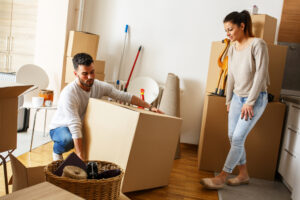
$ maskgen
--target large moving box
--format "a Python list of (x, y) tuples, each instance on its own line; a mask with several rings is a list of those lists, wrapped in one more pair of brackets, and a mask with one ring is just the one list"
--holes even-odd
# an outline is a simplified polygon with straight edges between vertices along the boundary
[(18, 96), (31, 87), (33, 86), (31, 85), (25, 85), (16, 83), (6, 82), (0, 81), (0, 130), (1, 128), (0, 135), (0, 152), (11, 150), (16, 148), (17, 140), (17, 123), (18, 115), (17, 117), (18, 111)]
[(113, 162), (121, 166), (125, 171), (122, 187), (122, 192), (128, 192), (164, 186), (168, 185), (169, 178), (173, 162), (182, 122), (180, 118), (173, 117), (155, 113), (136, 108), (108, 102), (96, 99), (90, 99), (87, 110), (84, 122), (84, 146), (87, 147), (86, 151), (88, 160), (100, 160)]
[[(280, 146), (281, 136), (285, 110), (285, 105), (278, 102), (273, 102), (268, 104), (264, 113), (248, 136), (245, 145), (248, 171), (251, 177), (273, 180), (275, 177), (278, 155)], [(198, 165), (199, 169), (203, 170), (220, 172), (222, 169), (229, 151), (230, 147), (228, 136), (228, 120), (225, 103), (225, 98), (217, 96), (206, 96), (205, 105), (204, 104), (202, 125), (199, 143), (198, 156)]]
[(274, 44), (275, 40), (275, 36), (277, 23), (277, 19), (268, 15), (264, 14), (260, 14), (256, 15), (251, 15), (252, 23), (252, 31), (255, 37), (261, 38), (265, 40), (266, 42), (270, 44)]
[(67, 52), (67, 56), (72, 57), (76, 54), (79, 53), (87, 53), (92, 56), (93, 59), (96, 59), (97, 55), (99, 40), (99, 35), (83, 32), (74, 31), (70, 31), (68, 45)]
[[(277, 45), (267, 44), (269, 53), (269, 67), (270, 85), (268, 88), (268, 92), (274, 95), (274, 100), (277, 101), (279, 100), (284, 71), (285, 62), (286, 58), (287, 50), (287, 46), (283, 46)], [(221, 42), (212, 42), (211, 49), (209, 66), (206, 87), (206, 92), (209, 93), (214, 92), (216, 88), (219, 75), (220, 71), (220, 69), (218, 66), (218, 58), (222, 50), (225, 46), (226, 45)]]

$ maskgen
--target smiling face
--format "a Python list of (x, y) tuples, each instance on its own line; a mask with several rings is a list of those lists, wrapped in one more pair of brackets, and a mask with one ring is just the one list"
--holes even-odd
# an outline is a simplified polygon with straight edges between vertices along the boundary
[(224, 22), (224, 27), (225, 31), (227, 34), (227, 36), (232, 42), (241, 40), (241, 39), (245, 37), (245, 35), (244, 31), (245, 25), (244, 23), (241, 23), (239, 27), (237, 24), (233, 24), (232, 22), (228, 21), (229, 22)]
[(80, 85), (84, 90), (89, 91), (93, 84), (94, 83), (95, 75), (94, 63), (90, 63), (92, 64), (89, 66), (82, 65), (78, 65), (78, 69), (74, 71), (75, 76), (78, 77)]

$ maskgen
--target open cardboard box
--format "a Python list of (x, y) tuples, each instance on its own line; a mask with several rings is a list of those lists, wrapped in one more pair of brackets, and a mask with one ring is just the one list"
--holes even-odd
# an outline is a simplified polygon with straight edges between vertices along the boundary
[(87, 109), (84, 121), (84, 141), (88, 160), (96, 160), (109, 161), (118, 164), (126, 172), (122, 184), (122, 192), (127, 192), (159, 187), (168, 185), (169, 178), (173, 163), (174, 157), (182, 123), (182, 119), (161, 114), (154, 113), (137, 108), (95, 99), (90, 99)]
[(1, 128), (0, 135), (0, 152), (11, 150), (16, 148), (17, 142), (17, 124), (18, 104), (18, 96), (31, 87), (33, 86), (31, 85), (27, 85), (16, 83), (1, 81), (0, 82), (0, 130)]

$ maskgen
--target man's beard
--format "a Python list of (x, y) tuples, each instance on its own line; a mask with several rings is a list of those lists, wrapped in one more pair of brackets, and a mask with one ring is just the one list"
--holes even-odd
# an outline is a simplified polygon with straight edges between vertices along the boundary
[(88, 88), (92, 87), (93, 83), (94, 83), (94, 79), (88, 79), (86, 82), (81, 79), (80, 78), (78, 75), (78, 79), (81, 84), (86, 87), (90, 87)]

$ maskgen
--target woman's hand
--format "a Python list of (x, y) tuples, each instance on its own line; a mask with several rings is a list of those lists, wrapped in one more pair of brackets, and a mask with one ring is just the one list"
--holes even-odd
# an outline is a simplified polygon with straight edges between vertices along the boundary
[(241, 119), (245, 118), (246, 122), (247, 121), (249, 116), (250, 120), (253, 118), (254, 114), (253, 110), (253, 106), (245, 104), (244, 104), (241, 110)]
[(230, 104), (228, 104), (227, 107), (227, 112), (229, 112), (230, 108)]

